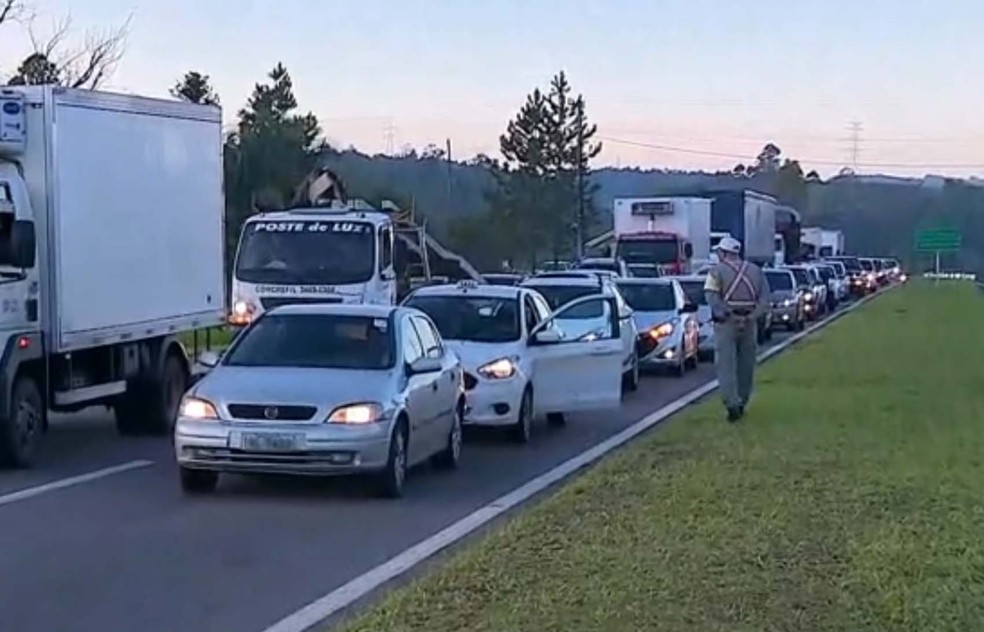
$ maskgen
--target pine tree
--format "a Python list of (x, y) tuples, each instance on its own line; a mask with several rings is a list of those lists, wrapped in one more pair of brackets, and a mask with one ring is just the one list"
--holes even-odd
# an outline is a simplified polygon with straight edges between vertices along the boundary
[(170, 89), (170, 94), (175, 98), (192, 103), (211, 105), (219, 105), (220, 101), (219, 97), (211, 85), (209, 76), (195, 71), (190, 71)]

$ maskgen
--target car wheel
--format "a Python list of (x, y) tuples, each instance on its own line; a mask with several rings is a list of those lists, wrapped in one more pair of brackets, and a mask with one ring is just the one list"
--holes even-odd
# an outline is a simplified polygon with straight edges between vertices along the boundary
[(677, 364), (673, 369), (674, 376), (678, 377), (682, 377), (686, 374), (687, 364), (685, 350), (685, 345), (682, 343), (678, 352), (678, 360)]
[(379, 482), (379, 491), (385, 498), (398, 498), (403, 496), (407, 469), (407, 449), (408, 433), (406, 421), (401, 420), (394, 431), (390, 442), (388, 459), (385, 469), (381, 472)]
[(524, 392), (522, 397), (517, 422), (510, 429), (510, 437), (515, 443), (526, 444), (531, 440), (532, 432), (532, 392), (528, 387)]
[(219, 480), (219, 472), (179, 467), (181, 488), (184, 492), (191, 494), (210, 493), (215, 491)]
[(29, 376), (18, 377), (13, 386), (8, 410), (0, 421), (0, 466), (5, 467), (25, 468), (31, 466), (39, 448), (44, 430), (45, 408), (37, 383)]
[(454, 419), (448, 437), (447, 444), (444, 449), (433, 457), (433, 463), (437, 468), (450, 470), (457, 468), (460, 462), (460, 458), (462, 443), (462, 430), (464, 410), (464, 403), (457, 405), (454, 415)]

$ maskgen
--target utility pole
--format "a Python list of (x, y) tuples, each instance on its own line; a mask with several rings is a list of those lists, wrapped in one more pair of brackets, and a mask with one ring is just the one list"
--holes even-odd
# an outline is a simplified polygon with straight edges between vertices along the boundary
[(584, 245), (585, 196), (584, 185), (585, 176), (584, 163), (584, 107), (580, 106), (577, 113), (577, 181), (576, 186), (578, 199), (577, 204), (577, 214), (575, 222), (575, 249), (577, 258), (581, 259), (584, 255), (583, 249)]
[(452, 151), (452, 147), (451, 138), (446, 138), (446, 152), (447, 182), (447, 202), (449, 211), (453, 211), (453, 194)]
[(863, 128), (862, 123), (858, 121), (853, 121), (849, 124), (850, 140), (850, 163), (855, 174), (858, 174), (858, 168), (860, 152), (861, 133)]
[(383, 134), (385, 149), (385, 153), (391, 156), (394, 154), (395, 150), (396, 130), (397, 131), (395, 124), (390, 120), (384, 125)]

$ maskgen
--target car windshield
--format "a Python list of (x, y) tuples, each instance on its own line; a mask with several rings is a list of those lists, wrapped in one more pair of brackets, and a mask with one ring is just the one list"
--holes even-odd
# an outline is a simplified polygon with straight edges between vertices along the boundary
[(861, 267), (864, 271), (869, 272), (874, 270), (873, 263), (870, 259), (860, 259), (859, 262)]
[(861, 264), (857, 258), (843, 258), (838, 260), (843, 264), (845, 268), (848, 273), (856, 273), (862, 270)]
[(519, 303), (517, 298), (458, 295), (432, 296), (412, 296), (405, 304), (422, 311), (432, 319), (444, 339), (474, 342), (496, 343), (514, 341), (520, 337)]
[(518, 275), (503, 274), (499, 275), (492, 274), (483, 276), (484, 282), (491, 285), (510, 286), (518, 285), (521, 281), (522, 277)]
[(583, 262), (578, 265), (578, 269), (587, 270), (604, 270), (618, 273), (621, 271), (616, 262), (608, 260), (589, 260)]
[(388, 319), (362, 316), (314, 314), (282, 314), (272, 313), (261, 318), (252, 326), (243, 332), (223, 360), (224, 366), (249, 367), (286, 367), (363, 370), (381, 370), (391, 368), (394, 362), (394, 341)]
[(799, 286), (807, 286), (813, 284), (805, 268), (794, 268), (790, 270), (793, 274)]
[(375, 240), (373, 224), (366, 222), (323, 221), (302, 221), (272, 222), (256, 221), (246, 225), (237, 258), (235, 276), (239, 280), (251, 283), (282, 284), (313, 284), (336, 285), (368, 282), (372, 277), (375, 269)]
[(675, 239), (651, 239), (647, 240), (635, 239), (619, 240), (616, 249), (617, 256), (629, 263), (663, 264), (676, 262), (679, 254), (678, 243)]
[(826, 267), (818, 267), (817, 270), (822, 280), (826, 282), (830, 281), (833, 276), (833, 273), (831, 269)]
[(699, 306), (706, 305), (706, 295), (704, 289), (704, 280), (681, 280), (679, 282), (686, 296), (688, 301)]
[[(600, 288), (585, 286), (537, 285), (529, 285), (530, 289), (537, 291), (545, 298), (551, 309), (555, 311), (566, 303), (582, 297), (600, 293)], [(597, 318), (604, 315), (602, 302), (589, 301), (585, 303), (567, 311), (562, 315), (562, 319), (578, 319)]]
[(777, 271), (768, 271), (766, 274), (766, 280), (771, 291), (786, 291), (794, 289), (794, 278), (789, 273)]
[(633, 310), (644, 312), (671, 311), (676, 309), (676, 300), (673, 286), (668, 283), (660, 283), (625, 283), (617, 285), (626, 301)]
[(872, 260), (872, 262), (873, 266), (876, 271), (882, 271), (883, 269), (883, 262), (880, 260), (875, 259), (877, 260)]
[(633, 276), (641, 278), (657, 278), (661, 276), (659, 269), (656, 265), (637, 264), (627, 266)]

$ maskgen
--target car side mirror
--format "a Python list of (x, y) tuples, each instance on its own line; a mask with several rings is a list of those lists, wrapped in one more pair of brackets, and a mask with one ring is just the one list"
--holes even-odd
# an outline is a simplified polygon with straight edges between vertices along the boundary
[(390, 281), (395, 280), (396, 276), (395, 272), (391, 269), (385, 269), (380, 274), (380, 278), (385, 281)]
[(198, 363), (207, 368), (215, 368), (219, 363), (220, 357), (216, 352), (210, 351), (203, 351), (198, 358)]
[(408, 375), (419, 375), (432, 373), (440, 371), (442, 368), (442, 364), (439, 359), (426, 357), (422, 357), (407, 365), (407, 371)]
[(554, 344), (562, 341), (563, 337), (560, 332), (555, 330), (545, 329), (534, 334), (530, 339), (530, 343), (534, 345), (539, 345)]
[(692, 302), (684, 303), (684, 306), (679, 310), (681, 314), (690, 314), (698, 312), (698, 305)]
[(10, 228), (10, 235), (5, 248), (0, 249), (0, 264), (4, 264), (14, 268), (27, 269), (35, 267), (36, 263), (36, 235), (34, 222), (27, 220), (14, 220)]

